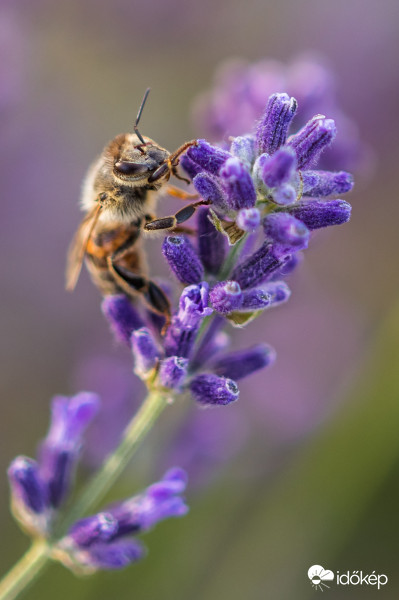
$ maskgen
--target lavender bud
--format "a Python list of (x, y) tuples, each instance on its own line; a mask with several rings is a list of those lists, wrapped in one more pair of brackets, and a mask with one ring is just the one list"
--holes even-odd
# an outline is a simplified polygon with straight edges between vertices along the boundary
[(239, 395), (239, 391), (237, 385), (232, 379), (228, 379), (212, 374), (202, 374), (195, 377), (190, 384), (190, 390), (195, 400), (202, 405), (226, 405), (238, 399)]
[(292, 273), (303, 260), (303, 254), (300, 252), (296, 252), (290, 256), (287, 261), (282, 268), (276, 271), (271, 279), (273, 282)]
[(311, 165), (316, 163), (321, 153), (332, 141), (336, 134), (336, 127), (333, 119), (327, 119), (322, 115), (316, 115), (296, 134), (290, 137), (287, 145), (295, 150), (297, 157), (299, 169), (303, 169)]
[(234, 377), (237, 381), (275, 362), (276, 354), (273, 348), (265, 344), (259, 344), (249, 349), (228, 354), (222, 357), (212, 364), (211, 369), (218, 375), (224, 377)]
[(223, 183), (227, 198), (227, 202), (230, 208), (234, 210), (238, 210), (242, 208), (249, 208), (254, 207), (256, 200), (256, 191), (250, 174), (238, 158), (230, 157), (223, 165), (219, 172), (219, 175)]
[(190, 147), (187, 152), (187, 156), (204, 170), (214, 175), (218, 174), (221, 167), (225, 161), (231, 157), (230, 153), (210, 144), (204, 140), (198, 140), (198, 145)]
[(77, 521), (71, 528), (68, 533), (67, 545), (70, 542), (79, 547), (86, 548), (90, 546), (94, 543), (105, 542), (109, 540), (117, 534), (118, 528), (117, 520), (109, 513), (103, 512)]
[(259, 154), (266, 152), (272, 154), (282, 145), (285, 143), (287, 132), (290, 124), (297, 110), (297, 102), (295, 98), (291, 98), (285, 93), (275, 93), (269, 97), (265, 112), (257, 126), (256, 139)]
[(204, 317), (209, 316), (213, 312), (212, 308), (208, 307), (209, 291), (209, 286), (207, 282), (203, 282), (199, 285), (194, 285), (186, 287), (180, 295), (178, 317), (180, 322), (186, 329), (193, 329), (197, 327)]
[(230, 280), (228, 281), (220, 282), (210, 291), (210, 302), (215, 311), (225, 315), (241, 307), (242, 301), (242, 293), (239, 284), (235, 281)]
[(179, 165), (182, 167), (189, 177), (193, 180), (197, 174), (201, 172), (202, 168), (196, 163), (187, 156), (187, 154), (184, 154), (180, 159)]
[(309, 230), (312, 230), (329, 226), (342, 224), (349, 221), (351, 213), (351, 206), (346, 201), (337, 199), (337, 200), (322, 201), (318, 200), (302, 201), (290, 208), (290, 213), (303, 222)]
[(226, 243), (225, 236), (216, 230), (209, 218), (209, 208), (202, 208), (198, 210), (197, 228), (199, 255), (201, 261), (207, 271), (212, 274), (217, 274), (219, 271), (224, 261), (226, 252)]
[(161, 362), (159, 373), (159, 378), (162, 386), (171, 389), (180, 389), (187, 374), (188, 362), (186, 358), (176, 356), (172, 356), (167, 358)]
[(225, 195), (220, 184), (220, 179), (217, 177), (206, 172), (201, 172), (195, 176), (193, 183), (195, 188), (202, 198), (225, 211), (227, 207)]
[(273, 250), (272, 244), (265, 242), (259, 249), (242, 263), (235, 268), (232, 275), (232, 279), (238, 282), (242, 289), (252, 288), (270, 278), (276, 270), (280, 269), (287, 261), (287, 257), (283, 256), (278, 257)]
[(339, 172), (317, 171), (302, 171), (303, 185), (303, 194), (312, 197), (326, 197), (332, 195), (340, 194), (348, 192), (352, 189), (354, 184), (352, 175), (344, 171)]
[[(113, 570), (123, 568), (143, 558), (145, 554), (143, 546), (136, 540), (119, 540), (110, 544), (94, 544), (84, 556), (83, 565), (92, 569)], [(79, 554), (77, 560), (79, 563)]]
[(164, 339), (164, 347), (167, 356), (172, 356), (189, 357), (195, 341), (198, 328), (203, 318), (212, 314), (213, 309), (208, 307), (209, 287), (206, 282), (202, 282), (199, 286), (189, 286), (184, 289), (179, 300), (179, 310), (177, 316), (173, 317)]
[(237, 213), (236, 223), (239, 228), (247, 232), (252, 232), (256, 230), (260, 223), (260, 211), (256, 208), (243, 208)]
[(247, 135), (235, 137), (233, 141), (230, 148), (230, 153), (237, 158), (249, 169), (251, 169), (256, 157), (255, 140), (253, 135)]
[(278, 213), (273, 213), (268, 215), (263, 222), (264, 233), (270, 240), (274, 242), (296, 250), (306, 248), (308, 244), (310, 233), (309, 231), (302, 221), (287, 213), (282, 212)]
[(296, 202), (297, 196), (297, 191), (292, 185), (288, 184), (283, 184), (275, 189), (272, 194), (272, 198), (274, 202), (280, 206), (288, 206), (292, 205)]
[(130, 300), (124, 294), (118, 295), (108, 296), (103, 299), (101, 307), (104, 315), (110, 323), (111, 329), (116, 339), (130, 346), (130, 340), (132, 332), (142, 326), (143, 322), (136, 310), (132, 305)]
[(230, 337), (224, 331), (220, 331), (206, 339), (206, 333), (201, 344), (194, 357), (190, 362), (191, 370), (194, 371), (198, 369), (205, 364), (216, 354), (226, 349), (230, 343)]
[(186, 236), (167, 236), (163, 242), (162, 251), (171, 269), (174, 273), (179, 281), (183, 283), (190, 284), (199, 283), (203, 277), (204, 271), (203, 266), (194, 248)]
[(110, 511), (118, 522), (118, 530), (117, 537), (119, 537), (133, 533), (138, 533), (149, 530), (157, 523), (167, 518), (184, 516), (188, 512), (188, 508), (183, 499), (178, 495), (185, 490), (187, 479), (185, 472), (181, 469), (174, 468), (168, 471), (160, 481), (147, 488), (142, 494), (133, 497), (116, 506), (111, 507)]
[(36, 514), (41, 514), (48, 508), (46, 490), (40, 478), (38, 466), (35, 460), (22, 456), (19, 456), (13, 460), (8, 470), (8, 475), (12, 494), (13, 502), (18, 511), (24, 513), (25, 511), (32, 512)]
[(274, 306), (279, 305), (286, 302), (290, 298), (291, 292), (287, 284), (283, 281), (273, 281), (275, 282), (270, 282), (264, 285), (263, 288), (264, 292), (269, 296), (270, 300), (270, 306)]
[(133, 332), (131, 340), (133, 353), (135, 362), (134, 372), (140, 377), (146, 377), (156, 366), (160, 357), (160, 353), (155, 340), (150, 330), (145, 327), (143, 327)]
[(98, 410), (99, 399), (96, 394), (82, 392), (71, 398), (60, 396), (55, 397), (52, 402), (52, 417), (49, 431), (41, 446), (40, 453), (40, 476), (47, 486), (50, 504), (57, 509), (68, 493), (81, 448), (81, 440), (84, 432)]
[(243, 300), (242, 304), (240, 308), (240, 312), (246, 312), (253, 311), (262, 310), (270, 305), (271, 300), (271, 296), (262, 289), (254, 289), (248, 290), (243, 293)]
[(262, 160), (261, 169), (261, 176), (265, 184), (270, 188), (275, 188), (289, 181), (295, 173), (297, 164), (296, 155), (292, 148), (282, 147), (272, 156)]

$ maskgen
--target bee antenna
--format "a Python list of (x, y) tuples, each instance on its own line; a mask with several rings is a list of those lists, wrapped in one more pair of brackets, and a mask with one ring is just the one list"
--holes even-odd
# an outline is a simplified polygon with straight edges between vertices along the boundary
[(150, 88), (146, 88), (148, 89), (146, 90), (142, 101), (137, 115), (134, 127), (134, 131), (143, 145), (147, 145), (146, 144), (142, 136), (138, 130), (138, 126), (147, 98), (150, 92)]

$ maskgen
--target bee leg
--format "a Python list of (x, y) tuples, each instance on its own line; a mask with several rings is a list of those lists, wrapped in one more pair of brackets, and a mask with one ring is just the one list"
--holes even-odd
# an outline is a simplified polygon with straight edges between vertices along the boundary
[(195, 193), (189, 193), (184, 191), (177, 187), (170, 184), (168, 184), (165, 190), (165, 193), (170, 196), (172, 196), (185, 201), (186, 200), (195, 200), (199, 198), (199, 194)]
[(208, 201), (202, 200), (197, 202), (190, 204), (186, 206), (180, 210), (174, 215), (157, 219), (147, 222), (144, 226), (144, 231), (157, 231), (166, 229), (167, 230), (174, 230), (177, 226), (186, 221), (194, 214), (196, 210), (199, 206), (208, 205), (211, 203)]
[(166, 323), (170, 323), (171, 310), (169, 301), (162, 289), (157, 284), (143, 276), (135, 273), (119, 265), (109, 256), (107, 260), (109, 269), (119, 287), (129, 296), (141, 296), (147, 306), (152, 312), (165, 317)]

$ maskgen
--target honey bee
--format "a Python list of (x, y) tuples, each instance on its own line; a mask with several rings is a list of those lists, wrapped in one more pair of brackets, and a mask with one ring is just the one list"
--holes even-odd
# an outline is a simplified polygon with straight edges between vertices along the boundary
[[(104, 295), (123, 293), (133, 300), (139, 296), (151, 311), (170, 320), (170, 303), (162, 289), (147, 276), (147, 266), (141, 242), (143, 231), (178, 230), (180, 225), (192, 216), (198, 206), (207, 202), (199, 201), (187, 205), (174, 215), (156, 219), (153, 214), (161, 186), (162, 188), (172, 175), (184, 180), (177, 171), (180, 156), (191, 146), (196, 144), (195, 140), (187, 142), (171, 154), (151, 139), (140, 134), (138, 127), (142, 112), (150, 90), (147, 89), (137, 115), (133, 133), (121, 134), (114, 138), (90, 167), (83, 185), (82, 207), (86, 214), (76, 233), (69, 250), (66, 275), (66, 288), (71, 291), (75, 288), (84, 259), (93, 281)], [(168, 193), (186, 200), (198, 197), (168, 185)]]

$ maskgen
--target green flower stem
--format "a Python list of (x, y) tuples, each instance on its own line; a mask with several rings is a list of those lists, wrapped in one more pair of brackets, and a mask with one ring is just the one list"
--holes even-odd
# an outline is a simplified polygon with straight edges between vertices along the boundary
[(17, 597), (20, 592), (26, 589), (28, 585), (32, 582), (39, 573), (43, 572), (48, 563), (50, 556), (50, 547), (45, 540), (39, 539), (34, 542), (30, 548), (25, 554), (4, 577), (0, 583), (0, 598), (3, 600), (12, 600)]
[(140, 443), (168, 404), (171, 397), (168, 390), (152, 389), (126, 429), (119, 446), (107, 459), (101, 468), (84, 489), (82, 494), (66, 516), (61, 525), (54, 540), (50, 541), (40, 540), (35, 541), (29, 550), (20, 560), (4, 577), (0, 584), (0, 600), (13, 600), (41, 573), (48, 564), (51, 557), (53, 547), (71, 524), (83, 516), (98, 503), (111, 487), (127, 465)]

